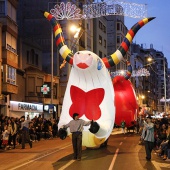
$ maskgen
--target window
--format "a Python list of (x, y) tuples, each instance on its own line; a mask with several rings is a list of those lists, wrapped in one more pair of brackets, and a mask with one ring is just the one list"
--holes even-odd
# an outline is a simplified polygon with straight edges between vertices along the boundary
[(117, 36), (117, 43), (121, 43), (121, 40), (120, 36)]
[(29, 64), (37, 66), (39, 65), (39, 56), (40, 55), (36, 54), (34, 49), (29, 50), (31, 51), (27, 51), (26, 56), (27, 64)]
[(6, 48), (12, 52), (17, 53), (16, 49), (17, 47), (17, 41), (15, 37), (10, 34), (11, 33), (6, 32)]
[(1, 16), (4, 15), (5, 15), (5, 2), (3, 1), (4, 2), (0, 1), (0, 12)]
[(7, 66), (7, 82), (11, 84), (16, 84), (16, 69), (10, 66)]
[(89, 24), (87, 22), (87, 30), (89, 30)]
[(103, 45), (102, 44), (102, 38), (99, 34), (99, 44)]
[(104, 46), (106, 49), (106, 40), (104, 40)]
[(117, 23), (117, 30), (120, 30), (120, 23)]
[(99, 21), (99, 27), (105, 34), (106, 32), (106, 27), (101, 23), (103, 22)]
[(16, 22), (16, 9), (15, 9), (13, 5), (12, 7), (12, 5), (8, 0), (7, 3), (7, 8), (8, 6), (7, 10), (7, 14), (12, 20)]
[(31, 51), (31, 64), (34, 64), (34, 59), (35, 53), (33, 48)]
[(102, 58), (102, 53), (103, 52), (99, 51), (99, 57)]
[(106, 33), (106, 28), (103, 24), (103, 32)]
[(99, 20), (99, 28), (102, 29), (102, 24)]
[(29, 63), (30, 56), (30, 52), (28, 50), (27, 52), (27, 63)]
[(38, 66), (38, 54), (35, 54), (35, 65)]

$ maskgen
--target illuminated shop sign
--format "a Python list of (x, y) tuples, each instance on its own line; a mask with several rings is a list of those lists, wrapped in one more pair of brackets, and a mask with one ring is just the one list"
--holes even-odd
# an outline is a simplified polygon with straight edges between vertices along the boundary
[(44, 94), (46, 94), (50, 91), (50, 87), (48, 87), (45, 83), (41, 88), (41, 92)]
[(25, 104), (21, 103), (18, 103), (18, 110), (32, 110), (37, 111), (37, 105), (33, 104), (27, 104), (23, 103)]
[(43, 105), (41, 104), (28, 103), (22, 102), (10, 101), (10, 110), (17, 111), (28, 111), (29, 113), (29, 111), (33, 112), (34, 111), (39, 112), (43, 112)]

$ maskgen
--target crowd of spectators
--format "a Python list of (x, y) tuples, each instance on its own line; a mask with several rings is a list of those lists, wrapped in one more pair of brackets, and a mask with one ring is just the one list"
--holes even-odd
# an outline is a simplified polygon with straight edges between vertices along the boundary
[[(0, 149), (5, 149), (3, 150), (11, 149), (15, 149), (15, 146), (21, 144), (22, 137), (21, 128), (21, 122), (20, 118), (8, 117), (9, 116), (0, 115)], [(30, 138), (32, 142), (37, 142), (41, 140), (50, 139), (58, 136), (58, 123), (59, 119), (48, 119), (48, 120), (40, 116), (38, 117), (35, 116), (31, 121), (29, 127), (29, 132)], [(169, 119), (164, 116), (163, 118), (159, 119), (151, 119), (154, 124), (155, 150), (160, 157), (164, 160), (165, 160), (170, 157), (170, 119)], [(143, 123), (144, 117), (140, 117), (135, 124), (137, 134), (141, 134), (142, 133)]]
[[(154, 118), (152, 119), (152, 123), (154, 123), (154, 148), (156, 152), (163, 160), (167, 160), (168, 157), (170, 160), (170, 118), (167, 118), (164, 114), (163, 117), (158, 119), (159, 118)], [(133, 132), (135, 132), (140, 135), (140, 139), (139, 142), (140, 146), (142, 144), (143, 146), (144, 142), (143, 139), (141, 137), (143, 131), (144, 125), (144, 120), (145, 120), (147, 116), (145, 115), (140, 115), (137, 119), (137, 121), (133, 121), (131, 122), (131, 126), (127, 127), (124, 128), (127, 130), (122, 133), (127, 133), (131, 131), (129, 130), (133, 130)], [(122, 126), (115, 125), (114, 127), (116, 128), (120, 128)]]
[[(20, 118), (8, 117), (9, 116), (0, 115), (0, 149), (5, 149), (3, 150), (11, 149), (15, 149), (15, 146), (21, 144), (22, 136), (21, 122)], [(53, 138), (57, 137), (58, 133), (58, 123), (59, 119), (47, 119), (40, 117), (42, 116), (37, 117), (35, 116), (31, 121), (29, 125), (29, 132), (30, 138), (32, 142), (37, 142), (41, 140), (44, 140)], [(28, 119), (30, 118), (28, 117), (27, 117)]]
[(155, 145), (156, 151), (160, 157), (164, 160), (167, 160), (165, 159), (170, 158), (170, 119), (168, 120), (165, 116), (160, 120), (155, 121)]
[[(163, 118), (159, 119), (152, 119), (152, 121), (154, 124), (154, 147), (156, 152), (158, 156), (164, 160), (167, 160), (165, 159), (170, 158), (170, 119), (168, 119), (164, 114)], [(143, 122), (145, 118), (143, 117), (144, 118), (140, 118), (138, 122), (139, 126), (139, 131), (137, 132), (141, 135), (143, 127)], [(141, 141), (142, 139), (140, 138), (139, 144), (142, 144), (143, 141)]]

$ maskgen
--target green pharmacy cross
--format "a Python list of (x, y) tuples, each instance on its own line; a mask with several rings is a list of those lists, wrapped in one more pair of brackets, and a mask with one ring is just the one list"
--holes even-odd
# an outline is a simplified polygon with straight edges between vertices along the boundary
[(44, 94), (46, 94), (50, 91), (50, 87), (48, 87), (45, 83), (41, 88), (41, 92)]

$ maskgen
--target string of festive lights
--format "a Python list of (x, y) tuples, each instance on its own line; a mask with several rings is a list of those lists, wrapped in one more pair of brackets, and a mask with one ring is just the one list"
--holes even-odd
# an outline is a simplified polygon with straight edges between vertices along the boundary
[(147, 11), (146, 4), (139, 4), (127, 2), (125, 2), (118, 0), (114, 0), (110, 1), (97, 3), (88, 4), (84, 4), (82, 10), (79, 8), (74, 4), (70, 2), (64, 3), (65, 2), (57, 3), (56, 4), (53, 9), (50, 10), (50, 12), (57, 20), (70, 19), (88, 19), (102, 17), (100, 16), (119, 15), (126, 16), (134, 18), (142, 18), (147, 17)]
[[(132, 73), (131, 77), (139, 77), (146, 76), (150, 76), (150, 74), (148, 70), (144, 68), (142, 68), (138, 70), (133, 70)], [(127, 73), (127, 70), (126, 70), (119, 70), (115, 72), (112, 72), (110, 73), (112, 78), (119, 75), (124, 75), (126, 71)]]

